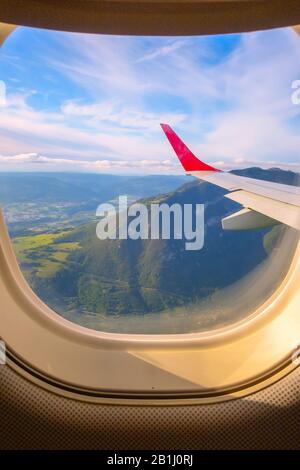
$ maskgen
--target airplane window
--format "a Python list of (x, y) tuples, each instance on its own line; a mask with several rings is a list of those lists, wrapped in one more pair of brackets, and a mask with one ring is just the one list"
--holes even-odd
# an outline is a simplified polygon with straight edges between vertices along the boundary
[(249, 317), (272, 296), (287, 274), (299, 237), (299, 202), (300, 44), (296, 34), (289, 28), (253, 33), (195, 37), (128, 37), (67, 33), (20, 27), (10, 36), (0, 50), (0, 202), (20, 267), (32, 290), (55, 311), (70, 321), (98, 331), (140, 334), (176, 334), (209, 331), (236, 323)]

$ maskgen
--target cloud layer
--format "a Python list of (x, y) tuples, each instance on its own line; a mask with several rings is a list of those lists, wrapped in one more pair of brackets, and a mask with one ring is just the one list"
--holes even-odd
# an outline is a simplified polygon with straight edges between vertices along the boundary
[(159, 122), (169, 122), (200, 157), (226, 168), (245, 166), (249, 163), (296, 168), (299, 157), (300, 139), (299, 129), (300, 108), (291, 103), (291, 83), (299, 77), (300, 45), (296, 35), (288, 29), (239, 35), (195, 38), (129, 38), (59, 33), (21, 28), (7, 42), (1, 52), (0, 63), (8, 94), (0, 109), (0, 169), (28, 169), (131, 172), (143, 173), (156, 172), (173, 173), (181, 170), (159, 127)]

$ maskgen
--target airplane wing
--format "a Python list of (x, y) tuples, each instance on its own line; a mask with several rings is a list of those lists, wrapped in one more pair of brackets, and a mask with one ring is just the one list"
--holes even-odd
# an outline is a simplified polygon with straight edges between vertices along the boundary
[(168, 124), (160, 124), (163, 130), (187, 174), (190, 174), (198, 178), (223, 188), (229, 191), (226, 197), (244, 206), (244, 209), (229, 216), (222, 220), (223, 229), (232, 230), (251, 229), (271, 226), (276, 225), (281, 223), (300, 231), (300, 187), (282, 184), (235, 175), (231, 173), (222, 171), (199, 160), (176, 134)]

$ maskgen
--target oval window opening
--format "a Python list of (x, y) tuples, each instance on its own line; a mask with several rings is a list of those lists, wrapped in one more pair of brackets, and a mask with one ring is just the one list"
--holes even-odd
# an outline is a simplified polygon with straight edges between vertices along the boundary
[[(238, 193), (239, 187), (221, 187), (193, 172), (200, 169), (215, 174), (214, 167), (230, 175), (263, 181), (296, 187), (299, 183), (299, 129), (300, 111), (299, 40), (291, 29), (230, 35), (164, 38), (105, 36), (66, 33), (19, 27), (7, 40), (0, 51), (1, 74), (0, 81), (0, 200), (17, 258), (25, 277), (35, 293), (50, 307), (68, 320), (98, 331), (140, 334), (173, 334), (212, 331), (247, 318), (270, 298), (283, 281), (289, 269), (299, 237), (299, 231), (253, 212), (245, 223), (242, 203), (227, 196)], [(171, 131), (172, 128), (193, 154), (189, 152)]]

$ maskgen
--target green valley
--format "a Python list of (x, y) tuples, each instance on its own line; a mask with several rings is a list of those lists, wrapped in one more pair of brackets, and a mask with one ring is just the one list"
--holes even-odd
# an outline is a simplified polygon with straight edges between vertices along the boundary
[[(197, 252), (184, 250), (184, 240), (99, 240), (96, 236), (97, 220), (65, 229), (33, 234), (24, 234), (13, 239), (16, 254), (25, 275), (32, 288), (47, 304), (67, 318), (93, 328), (110, 330), (116, 328), (127, 331), (123, 320), (127, 318), (131, 329), (135, 330), (134, 319), (145, 319), (149, 329), (158, 322), (158, 318), (171, 318), (175, 322), (182, 318), (179, 326), (174, 326), (175, 331), (183, 327), (182, 322), (188, 325), (187, 315), (199, 323), (199, 305), (201, 305), (203, 324), (226, 323), (226, 297), (222, 297), (222, 309), (214, 308), (215, 315), (211, 315), (211, 306), (219, 302), (221, 293), (253, 273), (263, 272), (266, 261), (272, 254), (285, 233), (285, 229), (281, 227), (241, 232), (224, 232), (221, 227), (221, 219), (240, 208), (237, 204), (224, 197), (225, 191), (210, 184), (196, 180), (169, 192), (142, 199), (143, 203), (149, 206), (152, 202), (171, 204), (205, 203), (205, 247)], [(250, 169), (240, 173), (258, 178), (293, 182), (294, 174), (278, 170)], [(277, 280), (270, 277), (270, 283), (262, 291), (256, 290), (252, 303), (261, 300), (266, 291), (271, 292)], [(241, 314), (240, 304), (236, 303), (236, 314), (231, 307), (231, 317)]]

